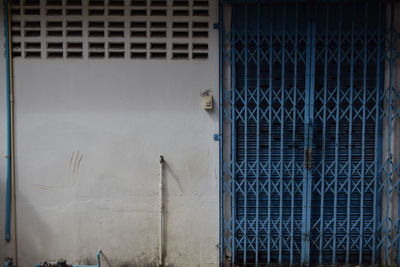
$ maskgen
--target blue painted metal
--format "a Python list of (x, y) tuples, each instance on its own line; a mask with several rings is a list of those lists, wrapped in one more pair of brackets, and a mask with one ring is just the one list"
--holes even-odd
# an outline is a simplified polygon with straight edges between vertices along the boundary
[(236, 214), (237, 214), (236, 204), (237, 200), (236, 190), (238, 181), (237, 178), (236, 143), (236, 136), (237, 128), (236, 130), (237, 115), (236, 102), (237, 102), (236, 95), (237, 95), (236, 80), (236, 49), (233, 48), (237, 45), (237, 40), (235, 24), (235, 14), (232, 14), (231, 47), (232, 45), (231, 56), (231, 64), (232, 68), (231, 81), (231, 89), (230, 87), (231, 95), (231, 99), (229, 103), (232, 107), (230, 114), (231, 114), (231, 148), (232, 150), (230, 163), (232, 172), (231, 189), (231, 212), (232, 216), (230, 221), (231, 223), (231, 229), (232, 233), (231, 238), (231, 258), (233, 263), (237, 262), (236, 261), (236, 247), (239, 246), (239, 240), (241, 240), (237, 238), (237, 224), (238, 222)]
[(3, 267), (13, 267), (14, 265), (14, 260), (11, 258), (5, 258), (3, 265)]
[(332, 236), (333, 240), (332, 251), (332, 257), (331, 261), (335, 266), (337, 262), (337, 232), (338, 224), (337, 220), (338, 202), (338, 195), (339, 161), (339, 140), (340, 134), (339, 130), (340, 124), (340, 119), (339, 121), (341, 111), (340, 107), (341, 93), (341, 74), (342, 52), (341, 46), (342, 44), (342, 24), (343, 26), (342, 17), (342, 11), (343, 7), (341, 4), (339, 7), (338, 30), (337, 53), (336, 66), (337, 64), (336, 77), (336, 89), (335, 87), (336, 100), (332, 101), (335, 106), (334, 110), (335, 116), (335, 141), (334, 164), (334, 171), (333, 184), (334, 182), (333, 200), (334, 204), (333, 209), (333, 231)]
[[(220, 209), (221, 223), (221, 264), (301, 264), (305, 265), (346, 264), (364, 265), (382, 263), (391, 264), (400, 257), (400, 222), (392, 202), (399, 197), (399, 156), (393, 155), (394, 121), (400, 117), (400, 109), (396, 106), (400, 99), (394, 83), (394, 68), (400, 57), (396, 44), (399, 34), (391, 25), (386, 25), (385, 21), (393, 22), (394, 10), (387, 21), (388, 4), (380, 1), (340, 1), (337, 5), (329, 1), (287, 1), (273, 4), (269, 1), (238, 1), (231, 3), (231, 24), (229, 30), (220, 32), (221, 57), (220, 62), (220, 116), (221, 129), (228, 129), (220, 145), (221, 169)], [(224, 75), (229, 75), (230, 81), (224, 84)], [(385, 71), (388, 77), (385, 84)]]
[[(373, 235), (372, 248), (372, 264), (374, 265), (378, 263), (380, 258), (380, 252), (378, 249), (378, 244), (379, 240), (378, 237), (381, 233), (380, 227), (381, 209), (382, 206), (380, 201), (382, 197), (380, 186), (382, 182), (381, 179), (381, 171), (378, 167), (381, 165), (382, 153), (382, 147), (383, 146), (379, 145), (374, 154), (374, 178), (375, 176), (373, 187), (373, 203), (376, 208), (373, 212), (373, 216), (372, 218), (373, 222), (372, 237)], [(377, 26), (378, 24), (377, 41), (377, 53), (376, 76), (376, 81), (375, 88), (382, 88), (382, 82), (381, 71), (382, 65), (378, 63), (382, 57), (382, 48), (383, 46), (382, 41), (383, 39), (381, 25), (383, 24), (382, 19), (382, 2), (378, 7), (378, 19)], [(375, 104), (375, 144), (382, 144), (382, 137), (381, 108), (380, 104), (381, 94), (381, 90), (376, 90), (376, 95), (375, 99), (377, 100)]]
[[(325, 182), (326, 160), (327, 156), (326, 149), (327, 120), (327, 105), (328, 71), (328, 60), (329, 26), (330, 17), (329, 14), (329, 8), (327, 5), (325, 12), (326, 21), (325, 22), (325, 37), (323, 38), (325, 50), (323, 54), (324, 59), (323, 70), (324, 70), (323, 81), (323, 88), (322, 111), (322, 129), (321, 164), (321, 192), (325, 192)], [(324, 205), (325, 195), (321, 193), (320, 202), (320, 216), (319, 220), (315, 224), (320, 233), (324, 233)], [(323, 250), (319, 249), (318, 258), (318, 264), (322, 265), (324, 261), (323, 258)], [(319, 237), (319, 248), (323, 248), (324, 246), (324, 239)]]
[(220, 166), (219, 171), (219, 234), (219, 249), (220, 253), (219, 257), (220, 265), (222, 267), (224, 264), (224, 253), (225, 249), (224, 238), (224, 187), (224, 156), (223, 137), (224, 113), (224, 109), (222, 103), (224, 103), (224, 95), (223, 91), (224, 85), (224, 61), (225, 57), (223, 52), (224, 50), (224, 14), (222, 1), (219, 1), (219, 50), (222, 53), (219, 53), (219, 104), (219, 134), (214, 136), (214, 140), (219, 142), (219, 162)]
[(11, 224), (12, 190), (12, 128), (12, 116), (11, 103), (12, 99), (11, 92), (11, 86), (10, 75), (11, 69), (10, 62), (11, 58), (10, 43), (10, 35), (9, 14), (10, 16), (9, 7), (9, 0), (4, 0), (4, 29), (5, 45), (6, 67), (6, 133), (6, 194), (5, 198), (6, 204), (5, 211), (6, 209), (5, 218), (5, 239), (7, 242), (11, 240)]
[[(347, 157), (348, 159), (348, 167), (346, 180), (347, 188), (347, 192), (351, 192), (352, 188), (351, 178), (352, 176), (352, 153), (353, 133), (352, 135), (353, 129), (353, 110), (354, 109), (350, 108), (349, 115), (349, 122), (348, 153)], [(355, 37), (354, 21), (352, 21), (351, 26), (351, 42), (350, 65), (350, 95), (349, 104), (353, 106), (354, 100), (354, 51)], [(347, 193), (347, 204), (346, 202), (347, 207), (346, 216), (347, 223), (346, 230), (349, 234), (351, 227), (350, 221), (351, 205), (351, 195)], [(350, 262), (350, 235), (347, 235), (346, 240), (346, 265)]]
[(256, 116), (255, 120), (257, 125), (256, 128), (256, 163), (255, 161), (256, 167), (256, 193), (255, 191), (256, 197), (256, 211), (255, 222), (256, 226), (255, 231), (255, 264), (258, 265), (259, 263), (259, 246), (260, 238), (259, 234), (260, 214), (260, 178), (259, 180), (260, 174), (260, 108), (261, 90), (260, 77), (261, 73), (260, 54), (261, 56), (260, 49), (261, 34), (260, 31), (260, 5), (257, 5), (257, 24), (256, 43), (257, 41), (256, 48), (257, 52), (256, 57), (256, 92)]

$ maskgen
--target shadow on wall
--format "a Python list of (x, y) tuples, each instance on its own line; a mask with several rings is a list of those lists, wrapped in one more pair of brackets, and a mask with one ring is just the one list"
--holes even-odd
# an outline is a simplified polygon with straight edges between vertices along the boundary
[[(46, 225), (45, 219), (37, 213), (34, 207), (29, 208), (31, 209), (24, 209), (25, 211), (29, 210), (29, 214), (25, 214), (24, 217), (29, 217), (32, 227), (33, 228), (23, 227), (18, 227), (18, 243), (19, 241), (18, 259), (22, 262), (27, 263), (31, 266), (47, 261), (56, 261), (61, 258), (66, 258), (68, 265), (69, 264), (93, 265), (97, 264), (96, 253), (97, 248), (93, 248), (93, 256), (80, 258), (76, 263), (74, 259), (70, 259), (65, 255), (54, 255), (55, 258), (47, 258), (40, 256), (48, 253), (49, 246), (62, 246), (67, 248), (71, 251), (74, 251), (73, 244), (65, 244), (65, 240), (61, 239), (63, 234), (53, 232), (55, 231)], [(101, 267), (155, 267), (157, 266), (156, 262), (145, 262), (142, 260), (131, 260), (130, 262), (126, 262), (115, 260), (111, 260), (107, 254), (107, 251), (102, 250), (101, 261)], [(19, 192), (17, 191), (18, 198), (17, 200), (18, 206), (25, 205), (30, 205), (28, 200)], [(53, 237), (57, 235), (61, 237), (57, 242), (47, 240), (45, 237), (49, 236)], [(164, 267), (175, 267), (172, 265), (167, 265)], [(18, 265), (22, 267), (26, 267), (20, 264)]]
[[(62, 225), (58, 228), (46, 222), (46, 211), (37, 209), (37, 204), (32, 204), (30, 200), (24, 196), (22, 191), (17, 189), (17, 206), (18, 238), (18, 259), (20, 263), (29, 264), (28, 266), (34, 266), (45, 261), (56, 261), (61, 258), (65, 258), (68, 264), (74, 264), (93, 265), (97, 264), (96, 257), (96, 253), (97, 249), (102, 249), (101, 261), (102, 267), (157, 267), (157, 259), (150, 262), (146, 259), (142, 259), (139, 257), (125, 261), (113, 258), (108, 252), (106, 248), (98, 247), (93, 247), (93, 253), (87, 257), (83, 255), (74, 255), (78, 250), (74, 246), (79, 244), (79, 237), (76, 242), (73, 242), (68, 238), (62, 239), (67, 235), (74, 235), (74, 233), (66, 233), (67, 229), (63, 230)], [(183, 186), (178, 175), (174, 172), (173, 167), (168, 162), (168, 158), (165, 163), (164, 184), (164, 203), (166, 208), (164, 215), (164, 236), (168, 236), (168, 227), (169, 219), (168, 212), (169, 202), (168, 185), (175, 184), (182, 195), (184, 193)], [(62, 247), (66, 249), (65, 254), (49, 255), (54, 258), (46, 258), (49, 254), (50, 247)], [(70, 213), (59, 211), (51, 211), (51, 213), (55, 212), (56, 216), (60, 216), (59, 221), (71, 221), (71, 218), (67, 218)], [(18, 221), (18, 218), (29, 218), (29, 222), (24, 222)], [(164, 267), (173, 267), (178, 265), (172, 264), (165, 264)], [(165, 243), (165, 251), (168, 251), (168, 242)], [(3, 180), (0, 188), (4, 189)], [(69, 258), (71, 254), (75, 257)], [(136, 254), (133, 250), (131, 254)], [(25, 267), (20, 264), (18, 266)], [(73, 241), (77, 239), (72, 238)], [(85, 222), (90, 224), (91, 222)], [(30, 227), (25, 226), (30, 225)], [(70, 244), (65, 243), (70, 242)]]

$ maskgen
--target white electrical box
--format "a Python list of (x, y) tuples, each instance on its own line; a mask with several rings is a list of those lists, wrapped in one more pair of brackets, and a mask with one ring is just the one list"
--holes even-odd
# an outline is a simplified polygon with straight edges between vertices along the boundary
[(211, 90), (206, 90), (208, 91), (203, 92), (201, 96), (202, 96), (202, 105), (205, 110), (212, 110), (213, 108), (213, 95)]

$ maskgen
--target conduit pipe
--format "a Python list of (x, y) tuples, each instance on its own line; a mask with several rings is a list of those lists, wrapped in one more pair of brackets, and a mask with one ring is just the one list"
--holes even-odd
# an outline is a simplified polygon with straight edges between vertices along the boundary
[(163, 156), (161, 154), (160, 159), (160, 190), (159, 205), (160, 209), (159, 230), (159, 266), (163, 266), (164, 264), (164, 180), (164, 166), (165, 160)]
[[(14, 163), (14, 101), (13, 78), (12, 55), (11, 19), (10, 4), (10, 0), (4, 0), (4, 28), (5, 46), (6, 68), (6, 156), (5, 154), (6, 162), (6, 200), (5, 233), (5, 239), (8, 243), (11, 239), (11, 223), (14, 222), (14, 231), (16, 231), (15, 226), (16, 226), (15, 221), (16, 214), (15, 213), (15, 186)], [(12, 214), (14, 218), (11, 218)]]

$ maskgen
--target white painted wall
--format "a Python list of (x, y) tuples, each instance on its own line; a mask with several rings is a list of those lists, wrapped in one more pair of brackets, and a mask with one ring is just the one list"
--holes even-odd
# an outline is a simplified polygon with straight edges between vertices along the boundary
[[(6, 73), (4, 70), (5, 65), (4, 48), (4, 44), (3, 25), (3, 12), (0, 12), (0, 44), (0, 83), (0, 154), (0, 194), (0, 244), (2, 244), (0, 247), (0, 259), (3, 260), (8, 253), (5, 252), (11, 247), (4, 243), (4, 237), (5, 209), (5, 183), (6, 185), (5, 176), (5, 155), (6, 151), (5, 142), (5, 94), (5, 85)], [(1, 0), (0, 0), (1, 7), (3, 4)]]
[[(189, 61), (153, 60), (109, 60), (61, 59), (57, 60), (33, 59), (15, 59), (17, 213), (18, 233), (18, 262), (21, 267), (30, 266), (44, 260), (65, 258), (74, 263), (90, 263), (94, 261), (96, 249), (101, 248), (112, 266), (146, 266), (155, 263), (158, 254), (159, 192), (159, 156), (164, 154), (166, 162), (166, 264), (172, 266), (217, 266), (218, 259), (218, 143), (213, 140), (213, 134), (218, 132), (218, 111), (208, 112), (201, 107), (201, 92), (211, 88), (218, 99), (218, 31), (210, 30), (210, 60)], [(211, 1), (215, 5), (211, 13), (211, 22), (217, 22), (217, 1)], [(3, 152), (4, 129), (1, 123), (0, 146)], [(4, 173), (4, 161), (0, 159), (0, 172)], [(4, 103), (3, 92), (0, 101)], [(4, 82), (0, 91), (4, 92)]]

